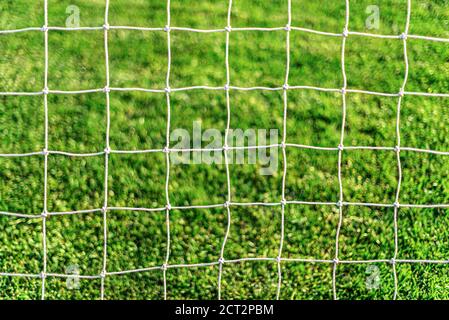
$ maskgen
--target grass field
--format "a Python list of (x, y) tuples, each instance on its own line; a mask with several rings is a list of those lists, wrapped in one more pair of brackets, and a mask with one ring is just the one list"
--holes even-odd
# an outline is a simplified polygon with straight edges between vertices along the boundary
[[(101, 152), (105, 149), (106, 121), (106, 94), (99, 92), (72, 95), (56, 94), (48, 95), (49, 149), (77, 153)], [(158, 266), (164, 264), (167, 242), (165, 212), (108, 211), (108, 272)], [(164, 88), (167, 69), (167, 37), (164, 31), (109, 30), (110, 87)], [(78, 90), (105, 87), (104, 31), (49, 31), (49, 89), (54, 90)], [(68, 266), (77, 265), (81, 275), (100, 275), (103, 261), (103, 214), (98, 212), (47, 217), (47, 273), (65, 274)], [(163, 149), (166, 138), (167, 107), (165, 93), (123, 92), (110, 92), (111, 123), (110, 144), (113, 150)], [(230, 33), (230, 84), (242, 87), (262, 86), (282, 87), (286, 65), (286, 31), (238, 31)], [(60, 212), (101, 208), (104, 200), (104, 156), (78, 157), (50, 154), (48, 160), (48, 212)], [(160, 208), (165, 206), (165, 155), (161, 153), (110, 154), (108, 204), (112, 207)], [(346, 69), (348, 88), (397, 94), (403, 82), (405, 69), (402, 40), (352, 36), (346, 40)], [(171, 30), (171, 88), (201, 85), (222, 86), (226, 83), (225, 52), (226, 33), (196, 33)], [(309, 90), (288, 90), (287, 143), (336, 148), (339, 144), (342, 121), (342, 94)], [(170, 264), (188, 264), (218, 261), (227, 225), (226, 208), (209, 209), (172, 210), (170, 214)], [(396, 155), (392, 150), (343, 150), (342, 175), (345, 202), (394, 203), (398, 176)], [(336, 205), (287, 205), (285, 211), (284, 258), (334, 259), (335, 239), (339, 213)], [(392, 259), (394, 252), (393, 208), (345, 206), (340, 238), (340, 260)], [(292, 30), (289, 86), (304, 85), (332, 88), (342, 88), (341, 38)], [(339, 198), (337, 151), (287, 148), (286, 200), (337, 202)], [(232, 222), (224, 258), (277, 257), (280, 239), (281, 206), (231, 206)], [(0, 35), (0, 91), (40, 92), (44, 85), (44, 33), (37, 31)], [(400, 208), (398, 219), (398, 259), (425, 259), (444, 260), (449, 258), (449, 221), (447, 209)], [(396, 97), (384, 97), (348, 92), (344, 146), (396, 146)], [(0, 96), (0, 101), (0, 154), (36, 152), (44, 149), (44, 96)], [(27, 214), (41, 214), (44, 201), (44, 156), (0, 157), (0, 211)], [(401, 144), (405, 147), (449, 151), (449, 105), (446, 97), (405, 96), (401, 113)], [(400, 204), (449, 204), (449, 156), (404, 151), (400, 152), (403, 173)], [(42, 220), (0, 215), (0, 272), (38, 274), (43, 270)], [(169, 187), (171, 206), (182, 206), (225, 203), (228, 192), (225, 164), (171, 165)], [(406, 91), (449, 94), (449, 43), (408, 39), (410, 70)], [(203, 128), (226, 129), (226, 98), (224, 90), (191, 90), (171, 93), (171, 127), (191, 130), (193, 121), (201, 121)], [(223, 265), (222, 299), (275, 299), (278, 278), (276, 260), (227, 264)], [(230, 91), (231, 128), (277, 129), (283, 131), (283, 91)], [(351, 2), (349, 29), (353, 31), (398, 35), (405, 30), (407, 0), (355, 0)], [(282, 262), (281, 299), (332, 299), (332, 264)], [(443, 264), (398, 264), (399, 299), (449, 299), (449, 267)], [(260, 175), (257, 165), (230, 165), (233, 202), (281, 202), (283, 160), (281, 151), (277, 170), (270, 176)], [(337, 265), (337, 294), (340, 299), (392, 299), (394, 288), (392, 264), (379, 262), (380, 288), (366, 289), (367, 265)], [(171, 26), (207, 29), (226, 27), (228, 0), (171, 0)], [(167, 294), (169, 299), (216, 299), (218, 266), (167, 270)], [(292, 0), (292, 25), (340, 34), (344, 28), (345, 1)], [(163, 27), (167, 24), (166, 0), (110, 0), (109, 25)], [(142, 273), (105, 277), (105, 299), (163, 299), (163, 271), (155, 270)], [(231, 21), (232, 27), (281, 27), (287, 24), (287, 0), (234, 0)], [(449, 2), (442, 0), (413, 0), (410, 34), (449, 38)], [(43, 0), (2, 0), (0, 4), (0, 30), (43, 26)], [(104, 25), (105, 0), (48, 0), (49, 26), (65, 26), (69, 4), (80, 8), (80, 27)], [(99, 299), (101, 279), (81, 279), (79, 289), (68, 290), (65, 277), (46, 278), (46, 299)], [(41, 293), (41, 278), (0, 276), (0, 299), (38, 299)], [(366, 30), (366, 7), (374, 4), (380, 7), (380, 29)]]

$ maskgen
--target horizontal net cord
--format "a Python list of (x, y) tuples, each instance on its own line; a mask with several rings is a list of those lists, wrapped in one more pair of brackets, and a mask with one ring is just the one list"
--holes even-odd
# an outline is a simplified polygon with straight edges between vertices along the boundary
[[(90, 93), (101, 93), (107, 91), (114, 92), (140, 92), (157, 93), (178, 92), (196, 90), (205, 90), (218, 91), (222, 90), (251, 91), (274, 91), (295, 90), (311, 90), (325, 92), (342, 93), (342, 89), (310, 86), (289, 86), (287, 87), (283, 86), (275, 87), (269, 87), (259, 86), (253, 87), (225, 86), (221, 87), (207, 86), (197, 86), (173, 88), (156, 89), (142, 88), (116, 88), (112, 87), (108, 88), (103, 88), (79, 90), (53, 90), (47, 89), (44, 91), (39, 91), (19, 92), (15, 91), (7, 92), (0, 92), (0, 96), (22, 96), (55, 95), (87, 94)], [(350, 93), (389, 97), (412, 96), (443, 97), (449, 97), (449, 93), (414, 92), (406, 91), (395, 93), (386, 93), (366, 90), (346, 88), (344, 94)]]
[[(348, 202), (347, 201), (341, 202), (299, 201), (301, 200), (286, 200), (281, 202), (229, 202), (212, 204), (196, 205), (188, 205), (182, 206), (170, 205), (170, 210), (183, 210), (206, 209), (255, 206), (266, 207), (288, 205), (330, 206), (345, 207), (353, 206), (368, 207), (372, 207), (393, 208), (397, 207), (406, 208), (425, 209), (438, 208), (449, 208), (449, 203), (443, 204), (424, 204), (392, 203)], [(137, 207), (121, 207), (111, 206), (111, 207), (69, 211), (47, 212), (44, 214), (31, 214), (0, 211), (0, 216), (6, 216), (18, 218), (35, 219), (40, 219), (43, 215), (47, 216), (57, 216), (81, 214), (86, 214), (105, 211), (125, 211), (148, 212), (165, 212), (168, 207), (157, 207), (153, 208)]]
[[(292, 26), (270, 27), (272, 28), (258, 27), (229, 27), (214, 29), (205, 29), (185, 27), (180, 27), (170, 26), (168, 30), (167, 27), (150, 27), (128, 26), (123, 26), (103, 25), (105, 26), (67, 27), (58, 26), (36, 27), (29, 27), (6, 30), (0, 30), (0, 34), (10, 34), (34, 31), (42, 32), (46, 30), (51, 31), (98, 31), (106, 29), (111, 30), (124, 30), (147, 31), (180, 31), (202, 33), (212, 33), (240, 31), (264, 31), (268, 32), (273, 31), (285, 31), (289, 28), (291, 29), (286, 31), (292, 30), (326, 36), (337, 37), (344, 37), (344, 35), (340, 33), (327, 32), (308, 28)], [(348, 35), (387, 39), (401, 39), (402, 35), (401, 34), (395, 35), (396, 34), (389, 35), (369, 33), (348, 30)], [(406, 36), (410, 39), (426, 40), (440, 42), (449, 42), (449, 38), (430, 36), (409, 34)]]
[(320, 147), (318, 146), (287, 143), (284, 145), (280, 144), (276, 144), (256, 146), (242, 146), (234, 147), (228, 146), (213, 148), (176, 148), (129, 150), (117, 150), (111, 149), (107, 151), (101, 151), (90, 153), (76, 153), (57, 150), (51, 150), (20, 153), (0, 153), (0, 158), (14, 158), (40, 156), (53, 155), (72, 157), (89, 157), (102, 156), (106, 154), (115, 154), (119, 155), (134, 154), (157, 153), (202, 152), (220, 152), (238, 150), (256, 150), (263, 149), (290, 148), (312, 150), (333, 152), (337, 152), (341, 150), (366, 150), (389, 151), (397, 153), (402, 151), (416, 153), (423, 153), (447, 156), (449, 155), (449, 151), (443, 151), (428, 149), (424, 149), (409, 147), (400, 147), (366, 146), (349, 146), (327, 147)]
[(216, 261), (212, 262), (185, 264), (166, 264), (143, 268), (109, 272), (92, 275), (76, 275), (70, 274), (48, 273), (44, 275), (41, 273), (18, 273), (0, 272), (0, 276), (14, 277), (35, 278), (49, 277), (58, 278), (69, 278), (92, 279), (100, 279), (109, 276), (116, 276), (155, 271), (159, 271), (164, 268), (168, 269), (193, 268), (197, 268), (215, 266), (222, 264), (235, 264), (249, 262), (266, 262), (277, 263), (280, 261), (288, 263), (324, 264), (332, 265), (336, 263), (344, 265), (347, 264), (392, 264), (419, 264), (428, 265), (435, 264), (444, 265), (449, 264), (449, 260), (414, 259), (395, 259), (393, 262), (392, 259), (351, 260), (338, 260), (337, 262), (333, 259), (318, 259), (296, 258), (284, 258), (252, 257), (244, 258)]

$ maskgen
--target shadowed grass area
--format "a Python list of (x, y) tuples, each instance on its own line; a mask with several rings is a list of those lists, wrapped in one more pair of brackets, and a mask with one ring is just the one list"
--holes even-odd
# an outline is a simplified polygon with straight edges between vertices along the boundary
[[(111, 210), (107, 214), (107, 272), (146, 268), (153, 270), (105, 277), (105, 299), (163, 299), (164, 289), (162, 266), (167, 252), (166, 211)], [(48, 95), (49, 150), (91, 154), (105, 150), (107, 118), (105, 93)], [(49, 36), (49, 88), (55, 90), (102, 89), (107, 81), (103, 30), (49, 31)], [(47, 273), (66, 274), (75, 266), (82, 275), (100, 275), (103, 264), (103, 216), (101, 211), (47, 217)], [(167, 34), (162, 31), (109, 30), (110, 87), (165, 89), (167, 68)], [(110, 92), (110, 145), (113, 150), (163, 149), (166, 145), (167, 105), (165, 93)], [(109, 159), (107, 204), (112, 207), (159, 208), (166, 206), (166, 164), (163, 152), (138, 154), (112, 154)], [(284, 83), (286, 67), (286, 31), (231, 31), (229, 53), (231, 85), (281, 87)], [(50, 154), (48, 160), (48, 210), (54, 212), (100, 209), (104, 200), (104, 156), (76, 157)], [(349, 36), (345, 51), (348, 88), (397, 94), (403, 82), (405, 69), (402, 40)], [(170, 87), (210, 86), (223, 87), (226, 82), (226, 32), (200, 33), (172, 30)], [(342, 94), (309, 90), (288, 90), (287, 143), (336, 148), (340, 142), (342, 122)], [(170, 211), (170, 265), (218, 262), (228, 220), (225, 207)], [(395, 201), (398, 175), (396, 154), (391, 150), (344, 150), (341, 169), (344, 201), (389, 204)], [(333, 260), (339, 213), (337, 206), (288, 204), (285, 209), (283, 258)], [(391, 259), (394, 255), (394, 211), (390, 207), (344, 206), (338, 257), (342, 260)], [(341, 63), (341, 38), (292, 30), (290, 36), (290, 86), (314, 86), (339, 89), (343, 86)], [(335, 202), (339, 201), (338, 151), (288, 148), (285, 199), (293, 201)], [(231, 206), (231, 226), (224, 253), (224, 259), (277, 257), (281, 237), (281, 206)], [(396, 130), (397, 98), (348, 92), (344, 146), (394, 147), (397, 143)], [(0, 35), (0, 91), (42, 91), (44, 84), (44, 35), (40, 31)], [(398, 259), (448, 259), (448, 209), (400, 208), (398, 216)], [(0, 101), (0, 154), (38, 152), (44, 149), (44, 104), (42, 96), (1, 96)], [(0, 157), (0, 211), (41, 215), (44, 203), (44, 156)], [(449, 152), (448, 98), (404, 96), (401, 111), (401, 145)], [(402, 177), (400, 204), (449, 204), (449, 156), (401, 151)], [(42, 220), (0, 215), (0, 272), (39, 275), (43, 269)], [(223, 204), (227, 199), (227, 180), (225, 164), (170, 164), (169, 199), (172, 206)], [(181, 128), (193, 135), (194, 123), (201, 124), (202, 130), (217, 129), (224, 135), (227, 121), (226, 91), (197, 89), (171, 93), (170, 132)], [(230, 90), (230, 121), (232, 129), (278, 129), (276, 145), (282, 139), (284, 104), (282, 91)], [(406, 91), (449, 93), (449, 44), (409, 38), (408, 43), (410, 70)], [(279, 275), (276, 261), (243, 262), (223, 265), (222, 297), (229, 299), (275, 299)], [(337, 295), (343, 299), (391, 299), (395, 288), (391, 263), (338, 264), (336, 277)], [(281, 202), (284, 159), (280, 150), (272, 147), (270, 151), (278, 154), (271, 175), (261, 175), (261, 164), (231, 164), (229, 170), (233, 202)], [(332, 299), (332, 263), (282, 262), (281, 299)], [(399, 36), (405, 28), (407, 0), (361, 0), (351, 2), (349, 30)], [(399, 299), (447, 299), (449, 294), (447, 265), (397, 264)], [(167, 297), (171, 299), (213, 299), (218, 297), (218, 266), (167, 269)], [(171, 0), (171, 26), (219, 30), (227, 25), (228, 0)], [(341, 34), (345, 18), (345, 1), (292, 0), (292, 26)], [(167, 23), (166, 0), (110, 0), (109, 25), (163, 28)], [(284, 27), (287, 23), (287, 0), (233, 0), (231, 27)], [(413, 0), (410, 34), (448, 37), (449, 5), (446, 1)], [(104, 0), (48, 0), (49, 26), (65, 26), (72, 4), (79, 9), (81, 27), (104, 25)], [(3, 0), (0, 4), (0, 26), (1, 30), (43, 26), (43, 0)], [(80, 279), (76, 289), (72, 289), (74, 278), (50, 277), (46, 279), (46, 299), (100, 299), (100, 279)], [(40, 299), (42, 281), (37, 277), (0, 277), (0, 299)], [(379, 6), (379, 29), (369, 30), (366, 26), (370, 4)], [(379, 277), (379, 286), (369, 286), (374, 270)]]

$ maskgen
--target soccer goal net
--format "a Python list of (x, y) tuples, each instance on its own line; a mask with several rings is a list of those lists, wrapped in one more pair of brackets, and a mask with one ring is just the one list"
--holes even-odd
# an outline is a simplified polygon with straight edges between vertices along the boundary
[[(400, 211), (404, 208), (447, 208), (447, 203), (401, 203), (401, 186), (403, 178), (403, 167), (401, 155), (405, 152), (447, 156), (449, 152), (401, 145), (401, 107), (407, 96), (417, 96), (425, 98), (448, 98), (448, 93), (406, 91), (410, 69), (407, 47), (409, 40), (444, 43), (449, 42), (447, 38), (410, 34), (412, 0), (404, 0), (406, 24), (398, 34), (388, 35), (367, 32), (351, 31), (351, 0), (344, 0), (344, 29), (339, 33), (318, 30), (295, 25), (293, 18), (292, 0), (286, 0), (284, 11), (285, 23), (276, 27), (251, 26), (243, 27), (233, 27), (233, 0), (226, 1), (227, 12), (223, 27), (215, 29), (206, 29), (179, 26), (172, 22), (170, 0), (166, 2), (166, 21), (159, 26), (139, 26), (115, 25), (110, 23), (109, 6), (114, 0), (106, 0), (103, 25), (66, 27), (54, 26), (49, 22), (49, 9), (52, 1), (44, 0), (42, 14), (44, 18), (44, 26), (33, 26), (17, 29), (5, 29), (0, 31), (0, 42), (7, 37), (42, 33), (44, 39), (42, 47), (44, 68), (42, 91), (0, 91), (1, 98), (31, 96), (40, 99), (43, 112), (43, 149), (18, 153), (10, 152), (0, 154), (0, 159), (27, 158), (42, 158), (43, 212), (12, 212), (6, 209), (0, 212), (6, 219), (31, 220), (41, 222), (41, 271), (36, 273), (1, 270), (0, 277), (5, 278), (29, 278), (40, 282), (40, 295), (42, 299), (47, 298), (51, 287), (50, 283), (53, 278), (98, 282), (99, 297), (104, 300), (108, 295), (105, 284), (108, 279), (134, 274), (159, 273), (162, 280), (162, 298), (169, 298), (169, 273), (174, 270), (209, 267), (217, 267), (215, 282), (216, 296), (211, 298), (222, 298), (224, 268), (229, 265), (269, 262), (276, 266), (276, 298), (281, 298), (284, 283), (283, 266), (287, 264), (325, 265), (330, 267), (330, 286), (333, 299), (338, 299), (338, 269), (348, 265), (363, 265), (384, 264), (390, 266), (393, 283), (392, 298), (397, 298), (400, 284), (397, 268), (403, 264), (448, 264), (447, 259), (404, 259), (399, 256)], [(65, 274), (52, 272), (49, 268), (48, 244), (50, 236), (49, 220), (56, 216), (82, 216), (88, 214), (101, 215), (102, 245), (101, 272), (93, 274), (85, 274), (77, 272)], [(103, 87), (75, 90), (63, 90), (51, 87), (49, 67), (52, 57), (49, 42), (54, 33), (78, 32), (97, 31), (102, 33), (104, 56), (102, 69), (105, 81)], [(87, 94), (103, 95), (106, 119), (106, 128), (102, 137), (103, 144), (97, 152), (71, 152), (55, 149), (51, 143), (52, 124), (49, 120), (49, 101), (52, 96), (73, 96)], [(131, 269), (109, 270), (109, 220), (119, 211), (132, 211), (142, 215), (164, 214), (165, 251), (162, 263)], [(163, 57), (165, 74), (164, 85), (160, 87), (118, 87), (113, 85), (110, 64), (113, 58), (110, 53), (111, 31), (134, 31), (163, 35), (165, 53)], [(111, 134), (120, 129), (114, 125), (111, 113), (113, 93), (131, 93), (133, 92), (163, 95), (165, 102), (165, 126), (164, 145), (160, 148), (135, 149), (131, 150), (114, 148), (110, 142)], [(380, 92), (353, 88), (348, 85), (347, 58), (347, 43), (351, 37), (362, 39), (380, 39), (395, 41), (401, 45), (403, 60), (403, 71), (400, 76), (401, 83), (396, 92)], [(179, 109), (173, 111), (173, 95), (191, 92), (215, 92), (223, 95), (226, 108), (222, 111), (225, 125), (224, 144), (210, 147), (178, 147), (170, 138), (173, 129), (173, 118)], [(48, 207), (48, 200), (50, 191), (49, 180), (54, 156), (70, 158), (94, 158), (103, 161), (103, 187), (101, 205), (93, 208), (62, 211), (55, 211)], [(275, 86), (258, 85), (245, 87), (235, 85), (232, 78), (233, 58), (231, 50), (233, 33), (243, 34), (248, 33), (282, 33), (285, 49), (285, 67), (282, 71), (283, 82)], [(182, 205), (173, 203), (171, 182), (174, 154), (206, 152), (221, 154), (226, 178), (223, 202)], [(331, 146), (300, 144), (290, 140), (288, 131), (289, 113), (289, 98), (292, 92), (302, 92), (331, 93), (339, 97), (341, 113), (338, 144)], [(173, 211), (206, 210), (220, 208), (226, 213), (223, 236), (216, 250), (217, 260), (190, 263), (171, 263)], [(389, 152), (395, 156), (396, 174), (394, 198), (390, 203), (354, 202), (346, 198), (343, 167), (345, 153), (355, 150), (364, 150)], [(225, 82), (222, 86), (194, 85), (190, 86), (177, 86), (172, 84), (173, 69), (172, 62), (175, 57), (173, 35), (178, 31), (203, 37), (222, 34), (225, 39), (223, 50), (224, 62), (222, 69), (216, 71), (224, 74)], [(235, 113), (233, 99), (233, 93), (260, 92), (279, 92), (283, 104), (282, 109), (280, 140), (275, 143), (253, 146), (237, 146), (229, 144)], [(115, 155), (127, 155), (132, 163), (134, 157), (156, 155), (153, 165), (165, 168), (164, 175), (163, 205), (156, 207), (131, 206), (111, 204), (110, 180), (112, 164), (110, 158)], [(391, 208), (393, 250), (391, 256), (378, 259), (341, 259), (341, 234), (345, 218), (346, 208)], [(286, 213), (289, 207), (315, 206), (332, 207), (336, 215), (334, 230), (332, 257), (302, 258), (284, 254), (286, 228), (288, 223)], [(280, 173), (281, 187), (277, 201), (236, 201), (233, 197), (233, 189), (243, 187), (234, 185), (231, 169), (232, 154), (238, 151), (275, 149), (279, 150), (281, 167)], [(290, 83), (290, 73), (302, 65), (292, 64), (294, 50), (291, 38), (294, 32), (329, 38), (340, 41), (339, 71), (342, 79), (340, 86), (331, 88)], [(305, 149), (333, 154), (336, 158), (337, 201), (296, 199), (287, 196), (288, 177), (292, 169), (288, 165), (287, 156), (290, 150), (301, 150)], [(395, 133), (395, 144), (391, 146), (374, 145), (352, 146), (345, 138), (347, 126), (347, 101), (349, 96), (355, 94), (394, 99), (396, 108), (392, 129)], [(241, 227), (233, 224), (233, 211), (242, 208), (258, 207), (279, 208), (279, 236), (275, 255), (251, 257), (227, 258), (227, 249), (232, 228)], [(7, 202), (7, 191), (3, 191), (0, 202)], [(126, 183), (132, 183), (140, 177), (132, 176)], [(213, 185), (214, 174), (207, 177)], [(190, 6), (200, 6), (199, 2), (192, 2)], [(207, 56), (199, 64), (207, 64)], [(146, 56), (151, 60), (163, 58)], [(152, 45), (159, 45), (160, 37)], [(139, 172), (147, 170), (144, 164)]]

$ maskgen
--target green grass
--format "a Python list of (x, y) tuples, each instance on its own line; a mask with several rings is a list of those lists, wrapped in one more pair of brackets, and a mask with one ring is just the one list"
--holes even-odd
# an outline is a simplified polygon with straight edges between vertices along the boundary
[[(163, 265), (167, 242), (164, 212), (109, 211), (108, 216), (108, 272)], [(104, 151), (106, 128), (106, 101), (103, 92), (73, 95), (49, 95), (49, 149), (79, 153)], [(49, 89), (70, 90), (104, 88), (105, 81), (103, 31), (49, 32)], [(111, 87), (164, 88), (167, 65), (166, 33), (113, 29), (109, 33)], [(103, 259), (103, 219), (101, 211), (69, 216), (52, 216), (47, 219), (48, 273), (66, 273), (67, 266), (78, 265), (82, 275), (100, 275)], [(111, 92), (111, 148), (123, 150), (162, 149), (165, 145), (167, 111), (165, 93)], [(53, 212), (102, 208), (104, 197), (104, 157), (71, 157), (50, 154), (48, 174), (48, 210)], [(134, 155), (114, 154), (109, 157), (109, 206), (157, 208), (165, 206), (165, 155), (158, 153)], [(285, 75), (285, 30), (270, 32), (231, 32), (230, 37), (230, 62), (231, 84), (237, 86), (282, 86)], [(405, 76), (402, 41), (351, 36), (346, 43), (346, 70), (349, 88), (397, 93)], [(172, 65), (170, 83), (172, 88), (198, 85), (223, 86), (226, 82), (225, 53), (225, 33), (197, 33), (171, 31)], [(342, 119), (341, 94), (306, 90), (292, 90), (288, 92), (287, 142), (333, 148), (339, 144)], [(171, 211), (171, 239), (169, 264), (189, 264), (218, 261), (227, 223), (226, 208)], [(345, 201), (393, 204), (397, 185), (397, 164), (394, 152), (375, 150), (348, 150), (343, 152), (342, 177)], [(345, 260), (392, 259), (394, 252), (393, 212), (392, 208), (344, 206), (339, 258)], [(338, 222), (338, 208), (331, 206), (287, 205), (285, 212), (284, 258), (333, 259), (335, 254), (335, 234)], [(291, 63), (289, 84), (341, 88), (341, 38), (291, 31)], [(338, 202), (337, 151), (287, 149), (288, 174), (286, 184), (286, 200)], [(276, 257), (280, 241), (281, 207), (231, 207), (232, 223), (224, 259), (248, 257)], [(44, 83), (44, 39), (41, 31), (0, 35), (0, 91), (41, 91)], [(351, 93), (347, 95), (345, 146), (395, 146), (396, 98)], [(449, 227), (446, 209), (403, 209), (399, 210), (398, 259), (447, 259)], [(44, 109), (42, 96), (0, 96), (0, 153), (24, 153), (44, 149)], [(43, 156), (24, 157), (0, 157), (0, 211), (39, 215), (43, 209)], [(406, 96), (402, 101), (401, 132), (402, 146), (449, 151), (448, 98)], [(401, 156), (403, 175), (400, 202), (414, 204), (449, 203), (449, 157), (402, 151)], [(39, 274), (43, 268), (42, 220), (0, 216), (0, 272)], [(227, 195), (226, 172), (224, 164), (171, 165), (169, 188), (172, 206), (225, 203)], [(449, 93), (449, 46), (445, 43), (408, 39), (410, 70), (406, 91)], [(203, 128), (226, 129), (226, 99), (224, 91), (193, 90), (171, 93), (171, 127), (192, 130), (193, 121), (201, 121)], [(283, 94), (278, 91), (231, 91), (231, 128), (283, 129)], [(260, 261), (224, 265), (221, 297), (232, 299), (276, 298), (277, 262)], [(281, 295), (283, 299), (332, 299), (332, 265), (286, 262), (281, 264), (283, 277)], [(406, 20), (406, 0), (351, 1), (350, 30), (387, 34), (401, 34)], [(449, 299), (449, 281), (447, 265), (398, 264), (399, 299)], [(261, 176), (257, 165), (230, 165), (232, 200), (238, 202), (277, 202), (281, 201), (282, 156), (272, 176)], [(394, 290), (392, 265), (379, 262), (380, 288), (372, 291), (365, 287), (367, 265), (344, 264), (337, 267), (337, 295), (343, 299), (392, 299)], [(218, 266), (167, 270), (167, 294), (170, 299), (216, 299)], [(292, 0), (292, 25), (340, 34), (344, 25), (344, 1), (318, 1)], [(227, 1), (197, 0), (171, 0), (171, 25), (212, 29), (226, 26)], [(105, 278), (106, 299), (163, 299), (163, 271), (156, 270)], [(109, 24), (163, 28), (167, 21), (165, 0), (111, 0)], [(235, 0), (232, 13), (232, 27), (280, 27), (287, 23), (287, 1)], [(413, 0), (410, 33), (448, 38), (449, 2)], [(0, 5), (0, 29), (10, 29), (43, 26), (43, 0), (3, 0)], [(67, 5), (74, 4), (80, 8), (81, 26), (103, 26), (105, 0), (49, 0), (49, 25), (65, 26)], [(100, 279), (81, 279), (79, 290), (68, 290), (65, 278), (46, 278), (46, 299), (99, 299)], [(34, 278), (0, 277), (0, 299), (40, 299), (41, 279)], [(366, 7), (374, 4), (380, 7), (380, 30), (365, 29)]]

